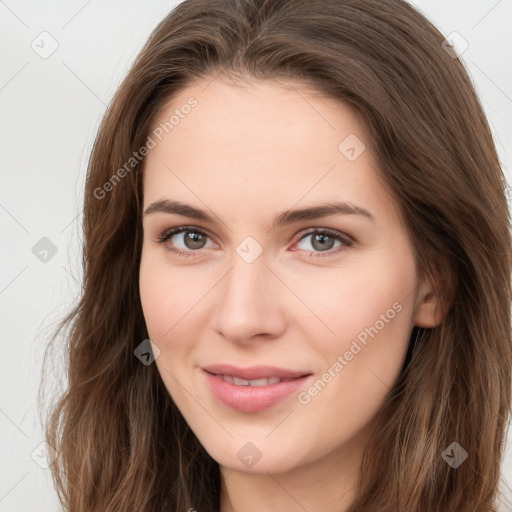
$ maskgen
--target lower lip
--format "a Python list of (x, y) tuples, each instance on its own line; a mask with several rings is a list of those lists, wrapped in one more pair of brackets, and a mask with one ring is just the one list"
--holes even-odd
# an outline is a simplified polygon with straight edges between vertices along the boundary
[(242, 412), (256, 412), (264, 410), (271, 407), (299, 389), (311, 375), (301, 377), (287, 381), (283, 381), (278, 383), (264, 386), (249, 386), (237, 385), (227, 382), (220, 376), (214, 375), (205, 371), (206, 376), (209, 388), (217, 399), (222, 403), (227, 406)]

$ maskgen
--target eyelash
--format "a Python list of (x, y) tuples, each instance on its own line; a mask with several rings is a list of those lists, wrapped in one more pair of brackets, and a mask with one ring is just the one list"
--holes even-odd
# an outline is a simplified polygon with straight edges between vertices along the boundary
[[(326, 228), (314, 228), (303, 234), (297, 243), (301, 241), (308, 236), (314, 234), (328, 235), (341, 243), (340, 247), (326, 251), (308, 251), (312, 257), (325, 257), (335, 255), (349, 247), (354, 243), (347, 235), (343, 235), (339, 232)], [(190, 226), (183, 226), (178, 228), (174, 228), (165, 232), (155, 240), (158, 243), (163, 244), (173, 236), (182, 232), (190, 231), (210, 238), (206, 232), (200, 229)], [(193, 251), (185, 251), (167, 246), (167, 250), (180, 256), (191, 257), (195, 257), (196, 253), (200, 251), (200, 249)]]

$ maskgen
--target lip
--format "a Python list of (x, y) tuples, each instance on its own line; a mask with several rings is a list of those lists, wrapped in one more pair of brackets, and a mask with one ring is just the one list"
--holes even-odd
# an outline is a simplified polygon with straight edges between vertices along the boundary
[(305, 371), (296, 371), (273, 366), (267, 366), (261, 365), (244, 368), (242, 368), (227, 364), (218, 364), (202, 367), (202, 369), (210, 373), (218, 375), (229, 375), (240, 378), (251, 380), (263, 378), (278, 377), (282, 379), (293, 379), (311, 374), (311, 372)]
[[(298, 390), (313, 375), (271, 367), (254, 367), (243, 369), (233, 367), (229, 365), (217, 365), (214, 370), (220, 374), (215, 375), (205, 368), (203, 370), (208, 387), (217, 400), (227, 407), (243, 412), (258, 412), (272, 407)], [(235, 385), (224, 380), (222, 375), (232, 375), (249, 380), (274, 376), (289, 379), (275, 384), (270, 384), (265, 386)], [(250, 375), (250, 377), (243, 376)]]

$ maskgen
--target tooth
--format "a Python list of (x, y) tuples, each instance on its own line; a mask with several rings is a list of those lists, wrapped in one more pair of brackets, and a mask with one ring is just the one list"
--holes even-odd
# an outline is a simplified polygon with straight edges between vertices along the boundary
[(269, 379), (265, 378), (260, 378), (262, 379), (258, 379), (250, 380), (249, 382), (250, 386), (265, 386), (269, 384)]
[(274, 384), (281, 382), (281, 379), (276, 377), (271, 377), (269, 378), (265, 378), (259, 379), (249, 380), (249, 385), (254, 386), (264, 386)]
[(249, 380), (245, 379), (241, 379), (241, 378), (234, 377), (234, 384), (239, 385), (249, 385)]
[(249, 380), (231, 376), (227, 375), (222, 375), (222, 378), (226, 381), (233, 384), (238, 385), (263, 386), (270, 385), (278, 383), (282, 381), (282, 379), (275, 377), (257, 379)]

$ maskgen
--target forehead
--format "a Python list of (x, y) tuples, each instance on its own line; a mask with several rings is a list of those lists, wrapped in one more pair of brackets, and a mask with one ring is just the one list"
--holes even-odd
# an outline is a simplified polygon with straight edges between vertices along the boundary
[(299, 201), (330, 200), (345, 200), (353, 203), (364, 202), (369, 208), (389, 199), (376, 178), (376, 164), (371, 153), (369, 140), (356, 112), (339, 100), (321, 94), (299, 83), (289, 82), (260, 81), (239, 85), (213, 79), (205, 79), (190, 85), (174, 96), (154, 118), (152, 131), (159, 130), (161, 139), (146, 157), (144, 173), (145, 204), (168, 194), (174, 194), (173, 199), (201, 197), (211, 203), (234, 204), (242, 211), (244, 201), (254, 214), (255, 203), (261, 207), (290, 206)]
[[(358, 133), (360, 138), (368, 139), (355, 111), (340, 100), (327, 96), (300, 82), (270, 80), (236, 83), (222, 81), (217, 78), (205, 78), (191, 84), (174, 95), (157, 114), (154, 119), (153, 128), (167, 124), (167, 128), (172, 117), (170, 132), (175, 136), (181, 133), (184, 137), (194, 134), (198, 136), (205, 133), (211, 137), (201, 142), (207, 144), (214, 134), (215, 144), (223, 143), (232, 146), (246, 142), (246, 136), (257, 137), (257, 141), (264, 140), (272, 147), (285, 144), (295, 144), (295, 150), (300, 152), (300, 142), (314, 138), (317, 143), (321, 138), (325, 142), (319, 150), (334, 149), (336, 154), (339, 139), (346, 135)], [(197, 105), (189, 109), (188, 104), (192, 98)]]

